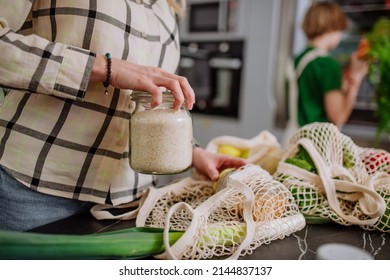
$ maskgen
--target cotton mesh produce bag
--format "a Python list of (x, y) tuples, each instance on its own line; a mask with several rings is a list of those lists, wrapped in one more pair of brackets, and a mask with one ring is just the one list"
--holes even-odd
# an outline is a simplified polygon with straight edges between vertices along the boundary
[[(224, 187), (217, 192), (213, 188), (213, 182), (196, 180), (191, 177), (184, 178), (161, 188), (149, 190), (148, 194), (139, 211), (136, 222), (137, 226), (164, 228), (164, 240), (165, 252), (155, 257), (165, 259), (199, 259), (222, 258), (236, 259), (240, 256), (251, 253), (255, 249), (263, 244), (267, 244), (276, 239), (281, 239), (290, 234), (301, 229), (305, 226), (305, 221), (288, 189), (281, 183), (273, 179), (269, 173), (256, 165), (248, 164), (235, 171), (230, 173), (224, 182)], [(184, 231), (183, 236), (170, 247), (168, 240), (168, 230), (177, 230)]]
[(368, 230), (390, 231), (390, 195), (389, 154), (382, 150), (363, 148), (357, 145), (347, 136), (341, 133), (337, 127), (329, 123), (313, 123), (300, 128), (289, 140), (289, 147), (273, 177), (284, 184), (291, 192), (300, 210), (304, 215), (308, 223), (320, 223), (332, 221), (344, 225), (357, 225)]
[(219, 148), (223, 146), (230, 146), (242, 152), (237, 156), (245, 158), (248, 163), (258, 165), (267, 171), (271, 174), (274, 173), (283, 154), (283, 151), (276, 137), (268, 131), (264, 130), (259, 133), (254, 137), (250, 139), (227, 135), (216, 137), (211, 140), (206, 147), (206, 150), (213, 153), (219, 153)]

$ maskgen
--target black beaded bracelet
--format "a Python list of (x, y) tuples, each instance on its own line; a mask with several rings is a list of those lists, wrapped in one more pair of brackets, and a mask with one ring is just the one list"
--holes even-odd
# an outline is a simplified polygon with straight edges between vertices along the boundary
[(110, 53), (106, 53), (105, 55), (107, 59), (107, 73), (105, 81), (104, 80), (103, 85), (105, 88), (105, 94), (108, 95), (108, 86), (110, 85), (111, 75), (111, 57)]

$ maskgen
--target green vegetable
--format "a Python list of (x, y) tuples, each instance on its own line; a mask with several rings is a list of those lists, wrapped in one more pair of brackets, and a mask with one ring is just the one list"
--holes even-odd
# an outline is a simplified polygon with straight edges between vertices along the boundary
[(366, 36), (369, 42), (369, 52), (368, 52), (370, 64), (369, 65), (369, 80), (374, 85), (377, 104), (376, 114), (378, 118), (377, 137), (377, 143), (379, 140), (379, 136), (383, 133), (390, 133), (390, 55), (390, 20), (386, 18), (381, 18), (377, 20), (372, 29)]
[(207, 230), (207, 234), (202, 236), (199, 241), (199, 245), (206, 246), (210, 245), (213, 246), (221, 246), (221, 245), (229, 247), (236, 243), (240, 243), (244, 240), (246, 233), (246, 225), (244, 224), (228, 226), (221, 226), (217, 224), (210, 226)]
[[(285, 162), (296, 166), (306, 170), (317, 174), (317, 170), (314, 163), (311, 158), (308, 152), (301, 146), (299, 146), (299, 148), (298, 153), (294, 156), (286, 159)], [(350, 147), (352, 147), (349, 142), (347, 142), (343, 144), (343, 166), (347, 168), (352, 168), (355, 164), (356, 157)]]
[(304, 169), (311, 172), (312, 166), (304, 160), (297, 158), (291, 157), (293, 158), (287, 158), (285, 161), (285, 162), (296, 166), (300, 168)]
[(303, 214), (303, 215), (305, 219), (307, 224), (323, 224), (334, 223), (334, 221), (329, 218), (325, 218), (318, 216), (313, 215), (309, 215)]
[(356, 154), (352, 148), (354, 145), (351, 139), (344, 139), (342, 151), (343, 153), (343, 166), (348, 169), (349, 168), (351, 168), (355, 166), (355, 162), (358, 160)]
[[(154, 228), (137, 227), (109, 232), (84, 235), (65, 235), (7, 231), (0, 231), (0, 259), (112, 259), (125, 258), (134, 259), (141, 258), (158, 254), (164, 252), (163, 237), (163, 230)], [(170, 244), (172, 244), (182, 236), (183, 232), (175, 231), (170, 231), (169, 236)]]
[(290, 190), (293, 196), (295, 201), (299, 208), (301, 212), (306, 213), (317, 207), (319, 205), (321, 205), (321, 200), (316, 191), (313, 190), (309, 188), (304, 188), (296, 186), (292, 186)]
[[(5, 231), (0, 229), (0, 259), (116, 259), (120, 258), (133, 259), (143, 258), (159, 254), (164, 252), (163, 235), (163, 229), (146, 227), (131, 228), (101, 233), (82, 235), (48, 234), (40, 233)], [(197, 246), (231, 246), (236, 243), (240, 243), (244, 240), (246, 233), (246, 226), (244, 223), (240, 225), (222, 226), (216, 224), (211, 226), (207, 229), (207, 233), (200, 237)], [(184, 233), (183, 231), (169, 231), (169, 240), (171, 245), (175, 243)]]
[(317, 173), (317, 171), (315, 165), (307, 151), (301, 146), (299, 146), (299, 148), (298, 153), (294, 156), (286, 159), (285, 162), (288, 163), (292, 164), (296, 166), (306, 170), (310, 172)]
[(387, 203), (387, 207), (384, 214), (382, 216), (378, 223), (376, 225), (377, 228), (383, 231), (389, 231), (390, 225), (390, 195), (384, 192), (380, 191), (379, 192), (379, 193)]
[(315, 165), (310, 156), (308, 152), (302, 147), (301, 148), (300, 155), (302, 159), (306, 161), (312, 168), (311, 167), (311, 171), (316, 173), (317, 171)]

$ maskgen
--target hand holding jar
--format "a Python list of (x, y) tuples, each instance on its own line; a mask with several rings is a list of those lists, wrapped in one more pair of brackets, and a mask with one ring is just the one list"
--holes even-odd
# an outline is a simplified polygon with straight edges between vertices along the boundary
[[(161, 68), (141, 65), (122, 60), (116, 58), (112, 58), (110, 83), (114, 88), (125, 89), (129, 89), (149, 92), (152, 99), (151, 108), (155, 107), (162, 103), (163, 99), (163, 94), (159, 87), (164, 87), (171, 91), (174, 99), (173, 108), (175, 111), (180, 109), (180, 108), (185, 100), (185, 107), (189, 110), (191, 110), (195, 101), (195, 93), (185, 77), (173, 74)], [(107, 65), (107, 61), (103, 55), (97, 55), (93, 68), (91, 77), (91, 81), (103, 81), (106, 79)]]
[(178, 111), (174, 109), (174, 98), (172, 92), (167, 91), (162, 94), (162, 101), (158, 106), (152, 107), (152, 95), (147, 92), (132, 92), (132, 98), (136, 103), (136, 108), (131, 118), (130, 125), (130, 165), (132, 169), (140, 173), (163, 174), (173, 174), (182, 172), (188, 169), (192, 163), (192, 142), (193, 136), (192, 119), (188, 111), (182, 105)]
[(174, 99), (171, 92), (167, 91), (162, 94), (162, 102), (159, 106), (152, 108), (151, 104), (152, 98), (150, 94), (146, 92), (132, 92), (132, 98), (137, 104), (130, 122), (130, 165), (132, 169), (140, 173), (161, 174), (174, 174), (183, 172), (192, 166), (197, 170), (199, 174), (206, 176), (209, 180), (217, 180), (220, 172), (227, 168), (238, 168), (246, 164), (245, 160), (240, 158), (224, 155), (211, 153), (201, 148), (193, 148), (193, 134), (192, 119), (190, 114), (183, 105), (179, 110), (174, 111), (172, 106)]

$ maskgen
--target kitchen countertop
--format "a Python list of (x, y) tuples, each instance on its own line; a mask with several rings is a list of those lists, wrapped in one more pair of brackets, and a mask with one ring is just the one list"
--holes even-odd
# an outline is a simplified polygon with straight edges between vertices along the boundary
[[(357, 226), (343, 226), (336, 224), (322, 224), (320, 225), (307, 225), (301, 230), (292, 234), (284, 239), (272, 241), (270, 244), (266, 244), (259, 247), (251, 254), (241, 257), (242, 260), (311, 260), (316, 259), (316, 250), (320, 245), (328, 243), (343, 243), (348, 244), (362, 248), (372, 255), (375, 260), (390, 260), (390, 234), (377, 231), (366, 231)], [(112, 220), (97, 220), (88, 213), (84, 213), (59, 221), (33, 229), (32, 232), (63, 234), (86, 234), (100, 232), (104, 232), (131, 227), (135, 225), (135, 220), (126, 221)]]

